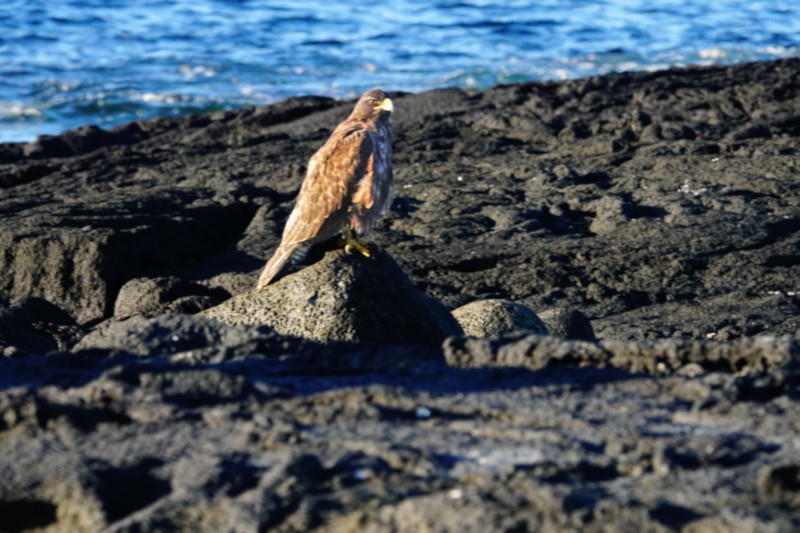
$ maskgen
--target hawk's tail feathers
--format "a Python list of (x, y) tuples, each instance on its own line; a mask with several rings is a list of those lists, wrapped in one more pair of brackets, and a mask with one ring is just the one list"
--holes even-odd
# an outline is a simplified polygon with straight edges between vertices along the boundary
[(279, 246), (273, 255), (266, 264), (259, 277), (257, 287), (259, 289), (263, 288), (271, 282), (275, 277), (279, 275), (284, 268), (296, 261), (301, 261), (305, 256), (307, 252), (307, 248), (300, 243), (291, 243), (293, 244)]

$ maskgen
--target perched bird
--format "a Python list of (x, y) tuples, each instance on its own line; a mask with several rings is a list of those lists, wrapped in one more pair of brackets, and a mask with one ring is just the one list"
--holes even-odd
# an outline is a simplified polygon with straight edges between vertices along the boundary
[(336, 128), (327, 141), (309, 160), (307, 172), (294, 206), (285, 226), (280, 244), (260, 275), (258, 282), (259, 289), (267, 285), (289, 264), (303, 259), (312, 245), (329, 240), (341, 232), (343, 236), (341, 243), (347, 251), (356, 250), (369, 258), (369, 251), (366, 241), (358, 240), (357, 236), (372, 227), (393, 201), (393, 183), (391, 157), (391, 118), (393, 104), (389, 94), (379, 89), (372, 89), (362, 94), (349, 117)]

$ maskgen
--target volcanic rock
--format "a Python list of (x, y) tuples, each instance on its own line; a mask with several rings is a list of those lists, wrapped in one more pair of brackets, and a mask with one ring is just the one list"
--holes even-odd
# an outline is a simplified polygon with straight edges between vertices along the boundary
[(554, 365), (577, 365), (612, 366), (634, 372), (646, 372), (650, 374), (664, 374), (674, 372), (688, 365), (698, 365), (703, 371), (724, 370), (745, 375), (767, 374), (788, 367), (794, 367), (800, 359), (800, 342), (793, 338), (757, 337), (742, 339), (734, 343), (705, 342), (670, 339), (647, 343), (609, 340), (595, 342), (571, 341), (523, 332), (518, 332), (498, 339), (449, 337), (444, 345), (445, 358), (449, 364), (459, 367), (514, 366), (542, 369)]
[(596, 337), (590, 321), (584, 313), (576, 309), (560, 308), (550, 308), (540, 312), (539, 317), (545, 325), (550, 335), (574, 340), (597, 341)]
[(541, 334), (548, 334), (546, 327), (533, 311), (523, 305), (505, 300), (492, 299), (490, 300), (480, 300), (455, 309), (453, 315), (462, 327), (466, 335), (481, 337), (491, 337), (518, 330), (528, 330)]
[(21, 350), (34, 353), (45, 353), (59, 349), (67, 350), (87, 332), (76, 325), (72, 319), (62, 310), (48, 301), (38, 298), (25, 298), (13, 304), (0, 297), (0, 350), (7, 356), (14, 356)]
[[(15, 531), (493, 531), (798, 531), (800, 266), (800, 58), (759, 63), (615, 74), (568, 81), (513, 84), (482, 91), (445, 89), (395, 96), (394, 138), (395, 202), (368, 237), (386, 251), (367, 258), (312, 250), (309, 264), (260, 292), (253, 291), (258, 273), (279, 240), (309, 159), (353, 105), (320, 97), (294, 98), (269, 106), (132, 122), (106, 131), (93, 126), (0, 149), (0, 529)], [(463, 336), (447, 310), (486, 300), (502, 300), (534, 310), (552, 335), (513, 331), (492, 338)], [(356, 341), (319, 342), (278, 330), (291, 316), (325, 340), (346, 333)], [(325, 330), (330, 317), (347, 321)]]
[(370, 258), (341, 251), (328, 253), (319, 261), (262, 289), (238, 295), (213, 308), (205, 310), (200, 314), (227, 324), (269, 325), (282, 334), (298, 336), (321, 342), (339, 341), (369, 341), (393, 344), (424, 344), (438, 346), (448, 335), (459, 335), (464, 332), (445, 306), (417, 289), (387, 252), (373, 251)]
[(153, 316), (165, 313), (172, 313), (176, 314), (197, 312), (221, 302), (228, 295), (226, 291), (220, 289), (213, 291), (205, 286), (175, 277), (133, 278), (126, 282), (119, 290), (114, 306), (114, 315), (121, 317), (139, 314)]

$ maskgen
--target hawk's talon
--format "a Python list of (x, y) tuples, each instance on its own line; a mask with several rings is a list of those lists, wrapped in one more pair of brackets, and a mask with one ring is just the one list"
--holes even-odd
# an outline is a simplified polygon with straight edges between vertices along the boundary
[(347, 227), (343, 232), (344, 239), (340, 240), (338, 244), (344, 248), (346, 253), (352, 253), (354, 250), (369, 258), (371, 255), (369, 249), (369, 244), (363, 240), (358, 240), (354, 231)]
[(354, 250), (357, 251), (366, 257), (371, 257), (368, 247), (365, 244), (364, 246), (360, 245), (346, 244), (345, 247), (345, 251), (348, 253), (352, 253)]

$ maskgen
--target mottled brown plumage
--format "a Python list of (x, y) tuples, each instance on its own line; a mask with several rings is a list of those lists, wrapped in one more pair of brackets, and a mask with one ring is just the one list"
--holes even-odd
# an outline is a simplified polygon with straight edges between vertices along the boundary
[(393, 183), (391, 163), (391, 116), (393, 105), (389, 95), (380, 89), (372, 89), (361, 96), (350, 116), (336, 128), (329, 139), (309, 160), (307, 173), (283, 232), (281, 243), (259, 277), (258, 288), (266, 286), (292, 261), (301, 260), (312, 245), (328, 240), (343, 232), (347, 249), (355, 249), (368, 256), (368, 249), (365, 242), (355, 240), (353, 232), (362, 233), (371, 228), (391, 203), (393, 194)]

